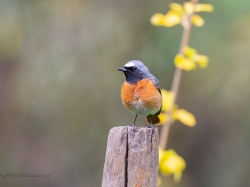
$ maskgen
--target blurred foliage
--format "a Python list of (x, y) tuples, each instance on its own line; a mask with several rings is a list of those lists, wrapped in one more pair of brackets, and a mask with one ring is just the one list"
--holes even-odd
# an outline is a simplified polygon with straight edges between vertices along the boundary
[[(177, 54), (175, 57), (174, 62), (176, 66), (177, 67), (184, 70), (188, 71), (196, 69), (198, 64), (198, 66), (201, 68), (206, 68), (208, 64), (208, 58), (207, 56), (198, 54), (195, 49), (189, 47), (185, 47), (184, 51), (185, 55), (186, 56), (180, 55), (182, 54)], [(195, 64), (197, 63), (197, 65)]]
[(169, 8), (170, 6), (170, 10), (164, 15), (160, 13), (158, 13), (154, 14), (151, 18), (151, 23), (155, 26), (159, 26), (172, 27), (178, 24), (182, 25), (184, 28), (189, 27), (190, 23), (188, 22), (190, 22), (195, 25), (195, 26), (200, 27), (204, 25), (204, 19), (196, 13), (199, 12), (212, 12), (214, 8), (211, 4), (198, 4), (191, 2), (184, 2), (183, 5), (176, 3), (170, 3)]
[[(183, 170), (186, 168), (186, 164), (184, 159), (180, 156), (172, 149), (166, 150), (166, 151), (160, 148), (159, 149), (159, 169), (163, 174), (168, 175), (173, 174), (175, 182), (180, 182), (180, 178), (181, 180)], [(161, 177), (158, 177), (158, 180), (162, 181)], [(161, 186), (161, 183), (158, 182), (158, 186)]]
[[(154, 14), (151, 18), (151, 24), (155, 26), (160, 26), (171, 27), (180, 24), (183, 28), (183, 32), (179, 52), (175, 57), (174, 62), (176, 68), (171, 89), (172, 90), (168, 92), (167, 90), (162, 89), (162, 96), (163, 100), (162, 109), (160, 115), (161, 123), (163, 126), (161, 130), (159, 145), (159, 171), (165, 175), (174, 174), (174, 182), (180, 182), (183, 170), (187, 167), (184, 159), (176, 153), (173, 149), (165, 150), (167, 147), (166, 142), (168, 141), (170, 125), (173, 125), (174, 120), (178, 120), (184, 124), (188, 126), (192, 127), (196, 125), (196, 120), (193, 114), (184, 109), (178, 109), (176, 102), (180, 85), (181, 75), (182, 70), (190, 71), (191, 70), (196, 69), (196, 63), (202, 68), (207, 68), (208, 58), (209, 57), (198, 54), (196, 49), (192, 48), (188, 46), (192, 24), (198, 27), (203, 26), (205, 22), (203, 18), (196, 14), (198, 12), (212, 12), (214, 8), (211, 4), (199, 4), (199, 2), (195, 0), (188, 2), (184, 2), (183, 5), (176, 3), (170, 3), (169, 7), (170, 9), (166, 15), (158, 13)], [(158, 180), (158, 186), (161, 186), (161, 178), (159, 175)]]
[[(107, 135), (111, 127), (131, 124), (134, 117), (122, 105), (120, 98), (120, 87), (125, 78), (115, 70), (130, 60), (138, 59), (144, 62), (165, 88), (170, 88), (174, 71), (173, 60), (180, 44), (181, 27), (167, 29), (152, 27), (148, 20), (156, 12), (164, 12), (171, 1), (165, 0), (156, 1), (72, 0), (22, 0), (16, 1), (0, 0), (0, 135), (0, 174), (15, 173), (53, 173), (49, 179), (25, 178), (0, 178), (0, 186), (74, 186), (95, 187), (101, 185), (103, 164), (104, 163)], [(250, 170), (249, 156), (250, 130), (250, 106), (248, 102), (250, 96), (249, 81), (249, 49), (250, 41), (249, 22), (250, 14), (249, 9), (250, 1), (209, 0), (200, 2), (213, 4), (215, 8), (214, 14), (200, 14), (208, 23), (198, 30), (193, 27), (190, 46), (195, 46), (201, 54), (209, 55), (209, 65), (204, 71), (195, 71), (191, 74), (184, 73), (178, 103), (184, 108), (195, 114), (197, 122), (195, 128), (185, 128), (177, 123), (172, 127), (169, 143), (169, 148), (173, 147), (188, 163), (179, 186), (192, 187), (221, 187), (250, 186), (248, 174)], [(170, 177), (161, 181), (170, 187), (175, 185)], [(140, 117), (137, 123), (145, 127), (145, 118)]]
[(192, 127), (196, 125), (196, 120), (193, 114), (183, 109), (178, 109), (178, 106), (176, 105), (173, 106), (174, 97), (174, 93), (172, 91), (168, 91), (164, 89), (161, 89), (163, 103), (161, 112), (159, 116), (160, 120), (160, 124), (158, 125), (163, 125), (168, 119), (170, 114), (168, 114), (171, 110), (172, 112), (171, 119), (170, 119), (172, 124), (175, 120), (178, 120), (184, 124), (185, 125)]

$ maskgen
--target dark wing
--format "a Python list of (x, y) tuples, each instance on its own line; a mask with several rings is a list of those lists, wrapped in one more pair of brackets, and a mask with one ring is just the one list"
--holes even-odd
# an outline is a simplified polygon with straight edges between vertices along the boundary
[(150, 75), (150, 79), (154, 84), (157, 88), (161, 95), (161, 91), (160, 87), (159, 82), (151, 73)]
[[(161, 90), (159, 83), (159, 82), (151, 73), (150, 75), (150, 79), (154, 84), (157, 88), (160, 94), (162, 95)], [(156, 114), (157, 115), (159, 115), (161, 111), (162, 107), (161, 108)]]

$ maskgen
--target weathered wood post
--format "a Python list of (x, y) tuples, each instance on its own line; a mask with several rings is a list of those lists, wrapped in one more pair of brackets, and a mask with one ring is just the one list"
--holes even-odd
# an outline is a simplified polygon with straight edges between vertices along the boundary
[(159, 141), (158, 130), (157, 128), (149, 128), (145, 127), (141, 128), (135, 128), (128, 126), (122, 127), (115, 127), (111, 129), (108, 138), (107, 146), (106, 155), (103, 173), (102, 187), (157, 187), (158, 169), (158, 145)]

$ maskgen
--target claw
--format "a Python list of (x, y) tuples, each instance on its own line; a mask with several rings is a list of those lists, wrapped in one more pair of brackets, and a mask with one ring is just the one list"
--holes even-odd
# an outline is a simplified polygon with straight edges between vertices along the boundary
[(136, 125), (135, 124), (137, 117), (138, 114), (136, 114), (134, 121), (134, 123), (130, 126), (135, 127)]
[(152, 124), (149, 124), (150, 125), (146, 127), (148, 128), (153, 128)]

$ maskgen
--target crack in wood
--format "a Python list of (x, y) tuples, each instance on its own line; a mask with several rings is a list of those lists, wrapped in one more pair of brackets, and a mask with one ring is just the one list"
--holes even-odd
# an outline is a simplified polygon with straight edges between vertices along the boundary
[(124, 183), (125, 181), (124, 186), (125, 187), (127, 187), (128, 181), (128, 170), (127, 172), (128, 166), (128, 129), (127, 127), (127, 132), (126, 145), (125, 160), (125, 178)]
[(124, 127), (115, 127), (111, 129), (109, 134), (105, 162), (104, 166), (103, 175), (102, 187), (157, 187), (158, 171), (158, 144), (159, 140), (157, 128), (149, 128), (145, 127), (139, 128), (134, 128), (130, 126)]

